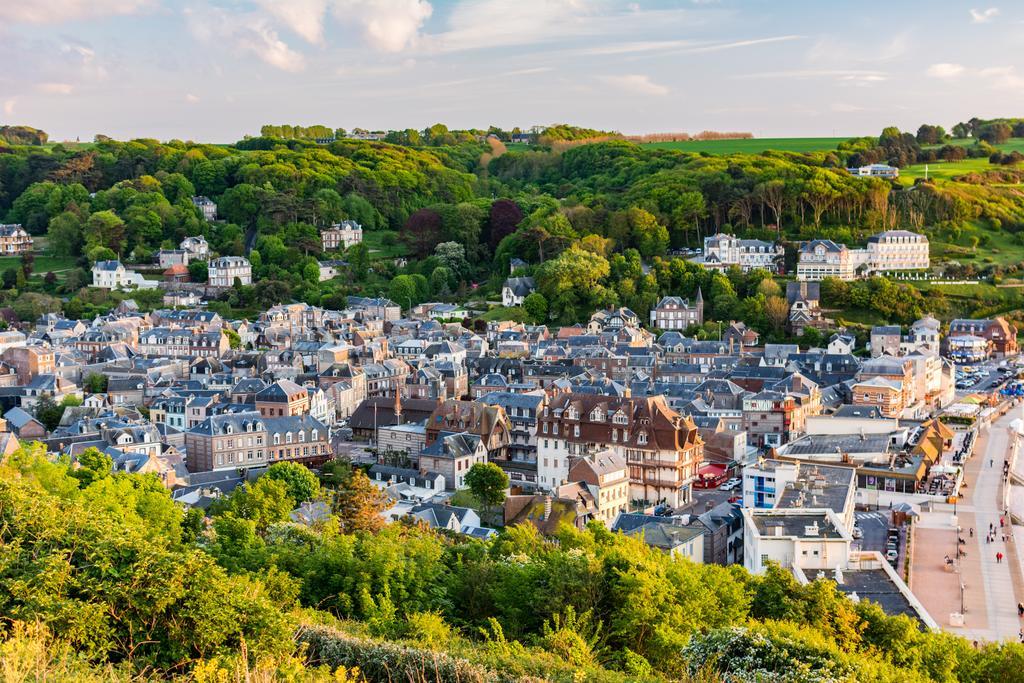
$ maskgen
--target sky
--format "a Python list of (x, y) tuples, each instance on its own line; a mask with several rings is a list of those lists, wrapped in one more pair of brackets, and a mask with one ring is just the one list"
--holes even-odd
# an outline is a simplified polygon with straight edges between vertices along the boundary
[(442, 121), (451, 128), (524, 127), (561, 123), (632, 133), (748, 131), (757, 137), (877, 134), (887, 124), (913, 130), (924, 121), (947, 126), (971, 117), (1024, 116), (1024, 3), (982, 4), (952, 0), (812, 0), (0, 0), (0, 124), (23, 124), (45, 129), (54, 140), (92, 139), (94, 134), (232, 143), (266, 123), (377, 129), (420, 128)]

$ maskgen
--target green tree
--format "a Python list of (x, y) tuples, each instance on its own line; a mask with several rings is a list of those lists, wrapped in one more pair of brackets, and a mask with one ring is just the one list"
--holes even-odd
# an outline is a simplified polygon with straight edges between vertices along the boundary
[(78, 467), (72, 471), (72, 475), (79, 481), (81, 487), (86, 487), (100, 480), (111, 476), (113, 468), (113, 458), (93, 447), (89, 447), (82, 451), (77, 458)]
[(407, 308), (415, 304), (417, 293), (416, 282), (408, 275), (399, 275), (392, 279), (388, 291), (388, 298), (402, 307)]
[(92, 214), (86, 222), (83, 231), (87, 251), (97, 247), (104, 247), (115, 253), (119, 252), (124, 244), (125, 238), (125, 224), (112, 210), (106, 210)]
[(97, 372), (91, 372), (85, 377), (84, 388), (90, 393), (105, 393), (107, 390), (108, 381), (106, 376)]
[(82, 223), (78, 215), (68, 210), (50, 220), (48, 228), (48, 243), (56, 255), (64, 257), (80, 256), (83, 244)]
[(547, 321), (548, 309), (548, 304), (544, 295), (538, 292), (534, 292), (525, 297), (522, 305), (534, 324), (542, 324)]
[(507, 475), (498, 465), (489, 462), (474, 464), (465, 477), (465, 482), (470, 491), (483, 506), (486, 513), (504, 502), (509, 484), (509, 479)]
[(359, 243), (349, 247), (346, 253), (346, 257), (349, 263), (353, 273), (358, 281), (364, 281), (368, 275), (369, 269), (369, 251), (367, 246), (363, 243)]
[(295, 506), (295, 502), (288, 494), (288, 487), (286, 483), (273, 478), (261, 477), (255, 481), (238, 488), (228, 497), (211, 508), (211, 513), (218, 514), (229, 513), (239, 518), (252, 521), (258, 533), (264, 534), (272, 524), (286, 520)]
[(198, 260), (193, 260), (189, 262), (188, 267), (189, 277), (190, 281), (197, 283), (205, 283), (208, 279), (208, 264), (206, 261)]
[(270, 479), (282, 482), (285, 486), (289, 497), (297, 504), (312, 500), (318, 496), (320, 491), (319, 479), (308, 468), (301, 464), (287, 461), (272, 464), (264, 475)]

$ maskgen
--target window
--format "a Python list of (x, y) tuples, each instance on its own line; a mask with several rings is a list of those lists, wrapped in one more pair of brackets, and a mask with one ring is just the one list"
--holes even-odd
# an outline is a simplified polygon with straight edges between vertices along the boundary
[(273, 445), (280, 445), (280, 434), (276, 432), (273, 436)]
[(286, 432), (286, 443), (291, 444), (293, 441), (293, 434), (289, 431), (290, 432)]
[(578, 424), (574, 426), (574, 437), (579, 437), (580, 435), (580, 429)]

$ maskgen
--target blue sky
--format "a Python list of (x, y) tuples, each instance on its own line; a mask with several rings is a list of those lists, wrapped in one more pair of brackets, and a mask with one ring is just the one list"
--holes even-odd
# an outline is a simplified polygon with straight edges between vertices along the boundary
[(631, 133), (718, 130), (752, 131), (756, 136), (876, 134), (885, 124), (911, 128), (924, 121), (949, 125), (972, 116), (1024, 116), (1024, 6), (951, 1), (615, 0), (0, 0), (0, 123), (37, 125), (56, 139), (89, 139), (98, 132), (121, 138), (140, 136), (230, 142), (266, 123), (324, 124), (344, 128), (421, 128), (439, 121), (452, 127), (527, 126), (563, 122)]

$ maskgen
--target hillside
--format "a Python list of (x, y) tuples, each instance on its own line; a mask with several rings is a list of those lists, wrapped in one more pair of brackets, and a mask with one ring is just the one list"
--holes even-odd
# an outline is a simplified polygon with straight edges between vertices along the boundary
[[(983, 280), (992, 285), (1014, 284), (1022, 278), (1024, 206), (1013, 159), (991, 161), (1024, 145), (1020, 137), (976, 142), (938, 136), (936, 127), (923, 126), (916, 136), (889, 128), (876, 138), (787, 140), (718, 140), (641, 144), (616, 139), (553, 150), (536, 144), (495, 152), (472, 131), (451, 131), (439, 124), (426, 130), (388, 133), (391, 143), (343, 138), (324, 144), (302, 139), (248, 138), (234, 145), (102, 139), (88, 145), (8, 146), (0, 158), (0, 217), (48, 240), (27, 269), (6, 259), (0, 301), (17, 306), (28, 319), (42, 310), (60, 309), (75, 317), (103, 312), (118, 304), (118, 295), (84, 289), (92, 262), (116, 257), (145, 269), (160, 249), (174, 248), (185, 235), (204, 234), (216, 255), (247, 255), (253, 263), (254, 284), (229, 291), (210, 305), (226, 314), (249, 315), (260, 308), (291, 299), (339, 308), (348, 294), (385, 295), (407, 307), (425, 301), (472, 302), (479, 314), (564, 325), (586, 320), (595, 308), (625, 304), (643, 317), (660, 296), (705, 293), (710, 320), (747, 319), (768, 339), (786, 339), (786, 332), (765, 310), (784, 283), (763, 284), (769, 274), (711, 273), (669, 256), (670, 250), (700, 246), (705, 236), (719, 232), (784, 242), (792, 260), (797, 241), (820, 237), (860, 246), (877, 231), (899, 226), (928, 234), (937, 270), (946, 280)], [(892, 291), (892, 303), (879, 308), (838, 301), (844, 319), (853, 322), (905, 322), (928, 310), (944, 318), (996, 310), (1015, 316), (1022, 305), (1020, 289), (978, 290), (970, 297), (931, 287), (927, 303), (919, 287), (898, 283), (864, 283), (871, 292)], [(488, 313), (514, 256), (527, 262), (524, 274), (536, 277), (540, 290), (522, 310)], [(345, 218), (363, 225), (366, 241), (346, 252), (323, 253), (317, 231)], [(850, 176), (846, 165), (890, 160), (904, 169), (898, 182)], [(189, 199), (196, 194), (213, 198), (220, 221), (205, 223)], [(321, 282), (317, 262), (326, 259), (346, 262), (344, 275)], [(553, 129), (567, 139), (595, 132), (564, 125)], [(140, 306), (155, 305), (148, 293), (138, 293)], [(760, 151), (773, 146), (813, 151)], [(983, 136), (992, 124), (979, 122), (976, 131)], [(201, 282), (206, 273), (197, 266), (192, 276)]]

